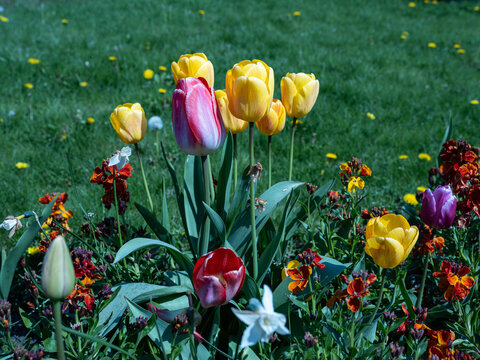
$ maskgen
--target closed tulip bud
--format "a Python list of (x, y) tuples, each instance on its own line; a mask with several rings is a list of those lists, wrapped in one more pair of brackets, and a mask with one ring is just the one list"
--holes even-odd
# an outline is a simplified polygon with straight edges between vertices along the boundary
[(69, 251), (64, 238), (61, 236), (57, 236), (49, 247), (43, 261), (42, 272), (42, 277), (41, 281), (43, 290), (48, 297), (53, 300), (62, 300), (70, 294), (74, 288), (75, 282), (75, 272)]
[(269, 136), (277, 134), (283, 130), (285, 125), (286, 114), (285, 109), (281, 101), (277, 99), (273, 99), (271, 107), (268, 113), (259, 121), (255, 124), (262, 134)]
[(173, 130), (178, 146), (186, 153), (191, 155), (202, 156), (206, 155), (218, 149), (223, 143), (225, 136), (225, 131), (223, 123), (218, 107), (213, 88), (209, 87), (205, 79), (201, 78), (188, 77), (184, 79), (179, 79), (177, 83), (177, 87), (173, 94), (172, 105), (172, 114)]
[(225, 90), (216, 90), (215, 94), (217, 101), (218, 106), (221, 114), (225, 129), (225, 132), (231, 131), (234, 135), (242, 132), (248, 127), (248, 122), (245, 121), (236, 117), (230, 112), (228, 104), (228, 99)]
[(310, 112), (316, 101), (319, 91), (319, 83), (313, 74), (297, 73), (299, 74), (291, 73), (287, 73), (285, 77), (282, 78), (281, 83), (281, 90), (282, 102), (289, 117), (301, 118)]
[(393, 268), (397, 266), (407, 258), (414, 246), (418, 238), (419, 232), (417, 226), (410, 226), (407, 220), (401, 215), (388, 214), (383, 216), (370, 219), (366, 228), (366, 239), (365, 252), (372, 257), (375, 263), (382, 268)]
[(175, 82), (176, 84), (179, 79), (190, 77), (198, 78), (203, 77), (207, 82), (210, 87), (214, 87), (214, 69), (212, 63), (208, 59), (205, 54), (201, 53), (196, 53), (194, 54), (187, 54), (183, 55), (179, 58), (178, 62), (172, 62), (171, 68)]
[(433, 193), (428, 188), (423, 194), (422, 206), (420, 214), (421, 220), (428, 226), (439, 229), (445, 229), (451, 227), (454, 221), (457, 203), (457, 199), (453, 194), (451, 187), (447, 185), (445, 186), (440, 186), (435, 189)]
[(128, 144), (136, 144), (144, 138), (147, 127), (147, 122), (144, 111), (139, 103), (127, 103), (122, 105), (117, 106), (110, 116), (111, 123), (117, 134), (122, 141)]
[(230, 110), (233, 115), (243, 120), (250, 122), (255, 122), (260, 120), (269, 110), (273, 98), (274, 86), (274, 71), (261, 60), (243, 60), (226, 73), (226, 91)]
[(225, 248), (219, 248), (200, 257), (195, 265), (193, 273), (193, 281), (194, 287), (203, 307), (206, 308), (225, 304), (235, 297), (241, 289), (245, 278), (245, 267), (242, 259), (235, 254), (233, 250)]

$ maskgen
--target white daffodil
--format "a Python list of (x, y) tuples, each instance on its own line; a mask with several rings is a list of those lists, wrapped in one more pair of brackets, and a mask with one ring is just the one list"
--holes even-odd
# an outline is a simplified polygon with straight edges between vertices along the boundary
[(129, 147), (124, 147), (119, 151), (117, 151), (110, 157), (108, 166), (112, 166), (116, 165), (117, 169), (117, 170), (121, 170), (129, 161), (129, 156), (131, 156), (131, 148)]
[(151, 130), (161, 130), (163, 127), (163, 122), (160, 116), (152, 116), (148, 121), (148, 128)]
[(7, 216), (4, 220), (0, 225), (0, 228), (2, 228), (9, 232), (9, 233), (8, 237), (11, 238), (15, 233), (18, 230), (22, 227), (22, 224), (18, 218), (11, 216)]
[(232, 308), (233, 313), (243, 322), (248, 325), (243, 334), (240, 347), (243, 348), (255, 345), (258, 341), (267, 342), (270, 340), (271, 335), (275, 332), (282, 335), (286, 335), (290, 333), (287, 327), (285, 327), (286, 319), (285, 315), (274, 312), (273, 303), (273, 295), (271, 289), (266, 285), (264, 285), (264, 292), (261, 304), (259, 299), (251, 298), (248, 307), (254, 311), (244, 310), (244, 311)]

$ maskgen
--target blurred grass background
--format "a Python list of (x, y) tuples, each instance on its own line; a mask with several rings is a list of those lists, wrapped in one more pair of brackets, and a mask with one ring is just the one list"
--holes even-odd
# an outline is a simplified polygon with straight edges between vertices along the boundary
[[(394, 0), (258, 1), (225, 2), (211, 1), (7, 1), (1, 0), (3, 20), (0, 24), (0, 137), (0, 216), (17, 215), (28, 209), (39, 209), (37, 199), (47, 192), (66, 191), (71, 196), (66, 208), (76, 211), (76, 221), (81, 221), (81, 206), (86, 212), (104, 213), (100, 199), (104, 190), (89, 181), (95, 167), (123, 145), (110, 125), (109, 115), (119, 103), (141, 102), (148, 118), (154, 115), (162, 116), (165, 125), (160, 137), (177, 169), (182, 172), (185, 156), (176, 146), (171, 127), (171, 94), (174, 87), (169, 65), (185, 53), (204, 52), (215, 66), (215, 89), (224, 89), (226, 71), (242, 59), (263, 59), (276, 72), (275, 97), (280, 97), (280, 79), (287, 72), (313, 72), (320, 81), (320, 95), (313, 110), (298, 128), (296, 138), (294, 179), (320, 184), (338, 175), (338, 165), (354, 156), (361, 158), (374, 172), (367, 182), (368, 198), (365, 204), (391, 207), (401, 202), (405, 193), (414, 193), (417, 186), (428, 186), (428, 169), (434, 165), (445, 129), (451, 118), (454, 124), (453, 137), (480, 145), (480, 106), (470, 102), (480, 98), (480, 13), (477, 2), (423, 3)], [(169, 183), (169, 195), (173, 193), (164, 161), (157, 157), (154, 132), (149, 131), (140, 146), (154, 201), (159, 206), (162, 177)], [(287, 178), (290, 123), (288, 118), (286, 130), (273, 138), (273, 180), (279, 181)], [(132, 156), (133, 175), (128, 184), (132, 200), (147, 205), (136, 157)], [(266, 138), (257, 131), (255, 145), (257, 158), (266, 166)], [(240, 135), (240, 169), (248, 163), (247, 132)], [(146, 80), (142, 73), (148, 68), (155, 71), (154, 79)], [(418, 153), (428, 153), (433, 158), (430, 162), (418, 159)], [(16, 162), (28, 162), (29, 168), (16, 169)], [(337, 153), (338, 160), (326, 159), (326, 153)], [(28, 58), (39, 58), (40, 64), (30, 65)], [(88, 117), (96, 119), (92, 125), (85, 124)], [(459, 44), (465, 53), (459, 53), (454, 44)], [(366, 116), (367, 111), (375, 115), (373, 120)], [(33, 84), (33, 89), (26, 89), (25, 83)], [(401, 154), (408, 155), (408, 159), (399, 160)]]

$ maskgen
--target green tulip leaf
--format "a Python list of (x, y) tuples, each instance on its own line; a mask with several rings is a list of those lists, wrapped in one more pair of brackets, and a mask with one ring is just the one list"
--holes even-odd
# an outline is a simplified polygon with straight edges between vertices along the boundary
[[(224, 223), (222, 219), (218, 213), (217, 213), (209, 206), (204, 202), (203, 201), (203, 205), (205, 209), (208, 216), (213, 224), (219, 238), (223, 247), (226, 240), (226, 228)], [(211, 248), (210, 245), (209, 248)]]

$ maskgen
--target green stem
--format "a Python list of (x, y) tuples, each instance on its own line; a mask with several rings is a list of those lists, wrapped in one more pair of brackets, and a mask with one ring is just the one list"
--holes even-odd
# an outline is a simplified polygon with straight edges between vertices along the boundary
[(384, 268), (382, 268), (381, 273), (381, 284), (380, 293), (378, 298), (376, 307), (373, 314), (372, 315), (367, 323), (371, 324), (375, 318), (376, 315), (380, 307), (382, 301), (383, 295), (386, 279), (386, 269)]
[(215, 192), (213, 180), (212, 175), (211, 164), (210, 157), (207, 156), (208, 174), (208, 181), (210, 188), (210, 202), (208, 203), (209, 205), (214, 203), (215, 199)]
[[(253, 262), (253, 277), (256, 281), (258, 274), (258, 260), (257, 243), (256, 234), (255, 211), (255, 184), (253, 180), (250, 180), (250, 207), (251, 229), (252, 250)], [(254, 131), (254, 123), (250, 121), (249, 126), (249, 145), (250, 165), (251, 168), (254, 164), (254, 137), (253, 139)]]
[(271, 161), (271, 146), (272, 136), (268, 136), (268, 188), (272, 187), (271, 186), (272, 164)]
[[(113, 181), (114, 193), (115, 209), (117, 225), (117, 229), (119, 238), (120, 246), (121, 248), (123, 245), (123, 241), (121, 227), (119, 213), (119, 209), (117, 193), (116, 188), (116, 165), (114, 165), (113, 168)], [(123, 259), (124, 267), (126, 270), (127, 268), (126, 259)]]
[(234, 179), (234, 191), (235, 191), (237, 184), (238, 169), (237, 158), (237, 134), (233, 134), (233, 167), (234, 171), (233, 175)]
[(156, 162), (158, 162), (159, 156), (160, 155), (159, 152), (159, 131), (157, 130), (155, 131), (156, 135), (156, 158), (157, 156)]
[(58, 300), (54, 300), (53, 308), (54, 308), (55, 333), (57, 349), (57, 356), (58, 360), (65, 360), (65, 355), (63, 339), (62, 334), (61, 310), (61, 302)]
[(311, 315), (316, 313), (316, 305), (315, 292), (314, 292), (311, 279), (310, 278), (309, 285), (309, 286), (311, 294), (312, 306), (312, 310)]
[(290, 156), (289, 175), (288, 180), (291, 181), (292, 177), (293, 162), (294, 144), (294, 136), (296, 124), (296, 120), (298, 120), (294, 117), (293, 119), (291, 131), (290, 144)]
[(154, 209), (152, 200), (150, 194), (146, 177), (144, 171), (142, 163), (138, 146), (138, 145), (136, 142), (135, 147), (136, 151), (143, 179), (144, 185), (146, 192), (147, 196), (151, 211)]
[[(208, 156), (201, 156), (203, 177), (204, 193), (204, 202), (208, 205), (210, 205), (210, 188), (211, 176), (209, 170), (208, 160)], [(202, 255), (208, 252), (209, 239), (210, 233), (210, 220), (207, 214), (205, 212), (205, 221), (203, 227), (203, 232), (200, 251), (199, 255)]]
[(429, 252), (425, 259), (425, 262), (422, 277), (421, 284), (416, 303), (416, 307), (417, 309), (421, 307), (423, 298), (424, 288), (425, 286), (428, 269), (429, 262), (430, 258), (430, 254)]

